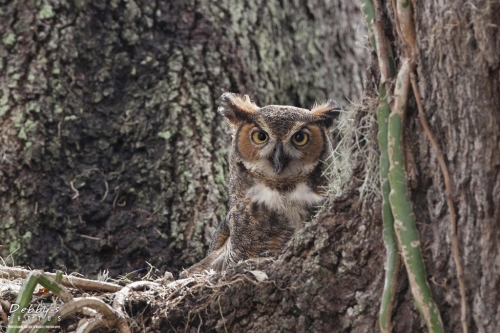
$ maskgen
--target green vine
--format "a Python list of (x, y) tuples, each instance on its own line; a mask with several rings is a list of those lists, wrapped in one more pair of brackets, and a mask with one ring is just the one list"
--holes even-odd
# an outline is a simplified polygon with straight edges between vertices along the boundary
[(406, 111), (412, 66), (410, 59), (405, 59), (399, 72), (394, 92), (395, 100), (393, 109), (389, 117), (388, 132), (388, 148), (390, 165), (389, 172), (389, 180), (391, 188), (389, 198), (394, 219), (394, 227), (405, 266), (414, 300), (419, 311), (422, 315), (430, 332), (440, 333), (444, 331), (439, 311), (433, 299), (431, 290), (427, 280), (425, 266), (422, 256), (418, 231), (416, 227), (412, 204), (409, 197), (406, 172), (404, 168), (403, 121)]
[[(443, 326), (439, 311), (432, 297), (432, 293), (427, 281), (424, 263), (422, 257), (418, 232), (416, 228), (413, 210), (408, 191), (404, 160), (403, 125), (408, 97), (410, 74), (413, 70), (413, 66), (409, 56), (405, 56), (397, 77), (394, 94), (390, 95), (390, 81), (394, 79), (396, 71), (395, 62), (385, 35), (382, 22), (377, 21), (378, 9), (371, 0), (361, 0), (362, 8), (368, 27), (370, 41), (378, 57), (378, 63), (381, 75), (381, 83), (379, 87), (380, 103), (377, 112), (377, 117), (379, 129), (378, 138), (381, 153), (380, 162), (380, 176), (382, 196), (383, 239), (387, 254), (385, 267), (386, 273), (379, 317), (381, 332), (391, 332), (392, 328), (391, 319), (396, 283), (398, 260), (397, 250), (399, 244), (415, 302), (418, 309), (425, 321), (430, 332), (443, 332)], [(407, 22), (411, 19), (410, 6), (406, 6), (400, 18), (395, 10), (396, 20), (403, 19), (403, 37), (412, 47), (414, 44), (414, 29), (413, 22)], [(390, 106), (387, 102), (394, 98)]]
[(398, 266), (399, 262), (398, 251), (394, 228), (394, 220), (389, 199), (391, 188), (388, 177), (389, 167), (390, 165), (388, 151), (388, 118), (390, 113), (390, 109), (387, 100), (386, 88), (381, 84), (379, 88), (380, 98), (380, 104), (377, 111), (378, 126), (379, 126), (378, 140), (381, 154), (380, 161), (380, 177), (382, 196), (383, 239), (386, 250), (386, 255), (384, 288), (382, 296), (379, 318), (380, 327), (382, 332), (390, 332), (392, 327), (391, 322), (391, 318), (394, 298), (397, 281)]
[[(389, 196), (391, 188), (388, 177), (389, 166), (388, 145), (388, 119), (390, 112), (390, 108), (387, 101), (386, 83), (382, 82), (379, 87), (380, 103), (377, 110), (378, 136), (378, 141), (380, 149), (380, 161), (379, 163), (382, 200), (383, 239), (386, 250), (385, 277), (382, 297), (379, 314), (379, 324), (382, 333), (391, 332), (392, 328), (391, 319), (394, 298), (397, 282), (398, 265), (399, 263), (398, 251), (394, 228), (394, 221), (389, 200)], [(384, 47), (376, 44), (373, 27), (376, 17), (375, 9), (371, 0), (362, 0), (362, 10), (365, 15), (365, 17), (369, 32), (369, 39), (374, 50), (380, 55), (378, 47)], [(389, 64), (391, 78), (395, 76), (395, 66)], [(395, 64), (391, 56), (387, 61), (390, 64)]]

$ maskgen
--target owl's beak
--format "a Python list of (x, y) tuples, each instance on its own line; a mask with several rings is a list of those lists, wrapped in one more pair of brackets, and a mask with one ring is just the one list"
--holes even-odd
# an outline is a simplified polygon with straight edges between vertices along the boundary
[(285, 164), (288, 160), (286, 156), (283, 151), (283, 145), (281, 141), (279, 141), (276, 146), (270, 158), (271, 163), (273, 164), (273, 168), (275, 172), (279, 174), (282, 171)]

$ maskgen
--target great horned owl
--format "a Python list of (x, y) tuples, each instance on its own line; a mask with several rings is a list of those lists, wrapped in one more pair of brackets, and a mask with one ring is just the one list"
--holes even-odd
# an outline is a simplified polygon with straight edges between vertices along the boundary
[(218, 110), (221, 115), (225, 117), (232, 130), (232, 143), (230, 157), (230, 209), (226, 217), (215, 232), (207, 257), (184, 272), (183, 276), (209, 268), (221, 270), (241, 260), (277, 254), (291, 237), (300, 224), (311, 219), (315, 209), (324, 199), (323, 187), (327, 184), (324, 173), (327, 166), (325, 162), (332, 152), (332, 145), (329, 131), (335, 118), (339, 113), (339, 109), (333, 100), (309, 110), (290, 106), (271, 105), (260, 108), (251, 101), (247, 95), (241, 96), (226, 92), (221, 98), (221, 105)]

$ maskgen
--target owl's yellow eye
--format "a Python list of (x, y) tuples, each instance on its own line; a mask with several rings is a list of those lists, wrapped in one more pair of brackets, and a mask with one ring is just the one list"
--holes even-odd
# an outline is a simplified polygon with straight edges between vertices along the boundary
[(299, 131), (292, 136), (292, 142), (297, 146), (303, 146), (309, 141), (309, 137), (307, 133), (301, 132)]
[(255, 131), (254, 133), (253, 131), (252, 137), (251, 135), (253, 141), (258, 144), (262, 144), (266, 142), (268, 139), (268, 134), (262, 131)]

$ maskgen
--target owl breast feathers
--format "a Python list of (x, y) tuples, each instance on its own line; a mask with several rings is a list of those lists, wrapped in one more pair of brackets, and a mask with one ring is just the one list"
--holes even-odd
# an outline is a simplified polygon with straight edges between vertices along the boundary
[(230, 157), (230, 203), (229, 212), (214, 234), (207, 257), (184, 272), (184, 275), (202, 271), (208, 268), (221, 270), (241, 260), (277, 254), (291, 237), (298, 226), (312, 218), (315, 209), (324, 199), (323, 187), (327, 184), (323, 171), (328, 167), (325, 162), (332, 152), (330, 129), (335, 118), (339, 113), (339, 109), (334, 101), (315, 106), (310, 110), (289, 106), (272, 105), (259, 108), (246, 95), (242, 96), (226, 92), (221, 98), (221, 105), (218, 110), (232, 128), (232, 143)]

